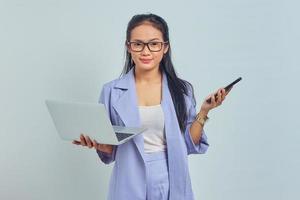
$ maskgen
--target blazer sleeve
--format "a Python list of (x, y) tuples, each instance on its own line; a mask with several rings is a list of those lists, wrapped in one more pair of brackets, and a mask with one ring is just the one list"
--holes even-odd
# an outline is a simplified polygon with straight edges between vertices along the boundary
[[(104, 85), (101, 92), (98, 102), (99, 103), (104, 104), (110, 119), (111, 119), (110, 114), (110, 96), (111, 90), (109, 86), (108, 85)], [(110, 154), (97, 150), (96, 151), (99, 157), (104, 164), (108, 164), (112, 163), (115, 159), (116, 152), (117, 150), (117, 146), (113, 145), (113, 150), (112, 154)]]
[(187, 147), (187, 150), (188, 154), (204, 154), (207, 150), (209, 146), (206, 135), (204, 129), (202, 131), (202, 136), (201, 136), (199, 144), (195, 144), (192, 139), (190, 132), (190, 128), (196, 117), (196, 102), (192, 94), (188, 96), (187, 110), (188, 114), (187, 118), (187, 122), (186, 129), (184, 135)]

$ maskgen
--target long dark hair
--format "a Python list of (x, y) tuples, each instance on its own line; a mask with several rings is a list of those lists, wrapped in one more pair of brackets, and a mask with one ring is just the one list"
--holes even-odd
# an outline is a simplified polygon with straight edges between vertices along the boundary
[[(174, 105), (176, 112), (177, 117), (181, 131), (184, 133), (186, 127), (187, 115), (187, 109), (185, 100), (184, 95), (188, 95), (189, 86), (195, 102), (193, 87), (190, 83), (177, 77), (171, 58), (171, 48), (170, 44), (168, 26), (164, 19), (159, 16), (149, 13), (151, 14), (141, 14), (133, 16), (129, 22), (127, 27), (126, 38), (126, 42), (130, 40), (131, 35), (131, 31), (136, 27), (146, 22), (150, 23), (154, 27), (161, 31), (163, 36), (163, 40), (168, 43), (169, 47), (167, 52), (164, 55), (160, 64), (159, 68), (161, 72), (165, 72), (168, 81), (168, 85)], [(122, 72), (121, 76), (125, 74), (131, 70), (134, 66), (131, 55), (126, 49), (126, 56), (125, 65)]]

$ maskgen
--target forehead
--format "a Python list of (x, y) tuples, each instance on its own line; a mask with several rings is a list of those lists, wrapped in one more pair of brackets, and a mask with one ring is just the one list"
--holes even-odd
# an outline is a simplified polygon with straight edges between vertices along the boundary
[(154, 27), (150, 24), (149, 23), (145, 23), (138, 26), (133, 29), (132, 28), (131, 35), (131, 40), (138, 40), (147, 41), (156, 38), (162, 40), (163, 38), (161, 31)]

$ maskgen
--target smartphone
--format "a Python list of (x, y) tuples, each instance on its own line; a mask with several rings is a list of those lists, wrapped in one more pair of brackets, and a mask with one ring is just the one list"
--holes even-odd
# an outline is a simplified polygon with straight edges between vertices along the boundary
[[(225, 90), (225, 92), (227, 92), (237, 83), (243, 79), (240, 77), (238, 78), (234, 81), (228, 85), (224, 88)], [(211, 98), (205, 101), (208, 103), (211, 103)], [(215, 99), (217, 99), (217, 94), (215, 94)]]

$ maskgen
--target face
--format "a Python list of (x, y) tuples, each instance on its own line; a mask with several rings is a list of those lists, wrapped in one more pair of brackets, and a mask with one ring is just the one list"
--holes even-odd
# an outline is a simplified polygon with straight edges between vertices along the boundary
[[(135, 64), (135, 67), (139, 70), (143, 70), (147, 71), (160, 68), (159, 67), (159, 65), (162, 59), (164, 54), (168, 51), (168, 45), (166, 44), (162, 44), (162, 49), (156, 52), (150, 51), (148, 47), (145, 44), (145, 46), (141, 52), (136, 52), (128, 46), (127, 48), (129, 53), (130, 53)], [(157, 42), (164, 42), (163, 37), (161, 31), (155, 28), (150, 24), (149, 23), (145, 23), (136, 27), (131, 31), (131, 35), (130, 42), (138, 42), (131, 45), (135, 45), (135, 48), (140, 48), (140, 46), (144, 44), (141, 43), (146, 43), (151, 42), (148, 46), (150, 46), (150, 49), (154, 50), (156, 49), (158, 44)]]

